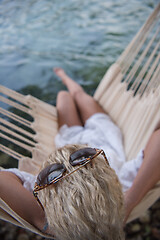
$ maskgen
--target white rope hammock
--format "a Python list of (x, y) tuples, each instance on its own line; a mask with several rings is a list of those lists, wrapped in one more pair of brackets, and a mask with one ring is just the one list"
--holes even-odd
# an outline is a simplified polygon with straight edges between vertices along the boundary
[[(136, 156), (139, 150), (144, 147), (156, 124), (160, 118), (160, 40), (160, 3), (137, 34), (133, 40), (121, 55), (117, 61), (109, 69), (100, 83), (95, 93), (94, 97), (103, 107), (121, 129), (124, 136), (124, 140), (125, 152), (128, 160)], [(57, 115), (56, 108), (30, 95), (25, 96), (18, 93), (3, 86), (0, 86), (0, 101), (14, 108), (19, 113), (13, 112), (7, 108), (0, 107), (0, 136), (2, 140), (0, 146), (0, 151), (5, 153), (18, 160), (19, 164), (19, 169), (35, 174), (39, 173), (40, 165), (55, 148), (54, 142), (54, 138), (57, 132)], [(0, 212), (1, 218), (29, 229), (42, 235), (39, 231), (18, 216), (1, 199), (0, 204)], [(135, 219), (149, 207), (160, 195), (160, 184), (157, 184), (154, 189), (149, 192), (143, 200), (133, 211), (130, 216), (128, 221)], [(22, 149), (23, 150), (19, 152), (4, 144), (4, 140)], [(24, 154), (25, 151), (29, 152), (30, 156)]]

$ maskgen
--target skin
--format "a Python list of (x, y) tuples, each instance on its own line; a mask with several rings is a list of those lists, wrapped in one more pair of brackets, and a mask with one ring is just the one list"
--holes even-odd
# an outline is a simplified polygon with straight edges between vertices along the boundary
[(0, 171), (0, 197), (19, 215), (25, 220), (39, 229), (42, 229), (44, 225), (45, 221), (45, 217), (44, 212), (34, 197), (33, 194), (23, 187), (21, 180), (14, 174), (13, 173)]
[[(101, 107), (92, 97), (85, 93), (83, 89), (74, 81), (69, 77), (66, 74), (61, 68), (55, 68), (54, 71), (58, 77), (60, 77), (65, 85), (66, 85), (69, 91), (70, 92), (62, 91), (58, 93), (57, 100), (58, 121), (59, 129), (63, 124), (67, 124), (69, 126), (77, 126), (75, 125), (83, 126), (87, 119), (96, 113), (104, 113), (104, 111)], [(125, 216), (124, 225), (133, 208), (140, 202), (148, 191), (153, 188), (156, 183), (160, 180), (160, 123), (159, 123), (150, 138), (145, 148), (144, 153), (144, 158), (143, 162), (135, 179), (132, 186), (125, 194), (125, 206), (126, 212)], [(0, 174), (0, 197), (17, 213), (28, 222), (33, 225), (39, 229), (43, 229), (45, 222), (45, 215), (42, 209), (35, 199), (32, 193), (24, 188), (21, 181), (15, 174), (1, 171)]]
[(132, 210), (143, 198), (149, 190), (153, 188), (156, 183), (160, 180), (160, 129), (159, 129), (154, 132), (150, 138), (144, 151), (144, 159), (142, 164), (134, 181), (132, 186), (125, 194), (125, 198), (126, 214), (124, 223), (125, 222), (126, 222), (128, 217)]

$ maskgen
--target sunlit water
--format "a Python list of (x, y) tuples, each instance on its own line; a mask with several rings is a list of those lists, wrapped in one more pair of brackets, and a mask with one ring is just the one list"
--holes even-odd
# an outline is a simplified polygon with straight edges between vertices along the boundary
[[(60, 0), (0, 0), (0, 83), (12, 89), (19, 90), (27, 86), (31, 94), (39, 97), (49, 102), (54, 102), (58, 91), (64, 87), (57, 77), (53, 74), (52, 69), (55, 66), (59, 66), (65, 69), (69, 75), (82, 85), (86, 87), (87, 91), (92, 93), (98, 84), (108, 67), (116, 60), (159, 2), (156, 0), (96, 0), (68, 0), (64, 1)], [(35, 85), (41, 88), (41, 94), (31, 85)]]

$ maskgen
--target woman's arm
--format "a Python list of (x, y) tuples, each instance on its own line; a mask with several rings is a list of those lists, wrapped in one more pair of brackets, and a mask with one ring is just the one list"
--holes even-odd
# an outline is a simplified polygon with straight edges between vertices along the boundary
[(35, 199), (33, 195), (33, 194), (23, 187), (21, 180), (14, 174), (10, 172), (4, 171), (0, 171), (0, 197), (21, 217), (31, 224), (40, 229), (43, 229), (44, 223), (45, 221), (44, 212)]
[(125, 193), (125, 202), (126, 212), (125, 223), (127, 219), (132, 210), (142, 199), (149, 190), (153, 188), (156, 183), (160, 180), (160, 129), (159, 129), (154, 132), (150, 138), (144, 151), (144, 159), (141, 167), (140, 168), (131, 188)]

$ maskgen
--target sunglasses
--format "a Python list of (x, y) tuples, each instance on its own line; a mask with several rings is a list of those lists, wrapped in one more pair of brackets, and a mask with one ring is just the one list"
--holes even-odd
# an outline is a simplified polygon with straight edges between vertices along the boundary
[(102, 149), (88, 148), (83, 148), (74, 152), (70, 155), (69, 163), (73, 166), (78, 166), (77, 168), (72, 171), (66, 174), (67, 170), (65, 166), (63, 163), (55, 163), (50, 165), (45, 168), (38, 174), (37, 178), (33, 191), (33, 193), (36, 199), (42, 208), (43, 210), (44, 208), (38, 197), (38, 191), (39, 191), (67, 177), (83, 167), (84, 166), (90, 162), (96, 157), (100, 154), (102, 154), (108, 166), (109, 164), (109, 163), (105, 154), (103, 150)]

